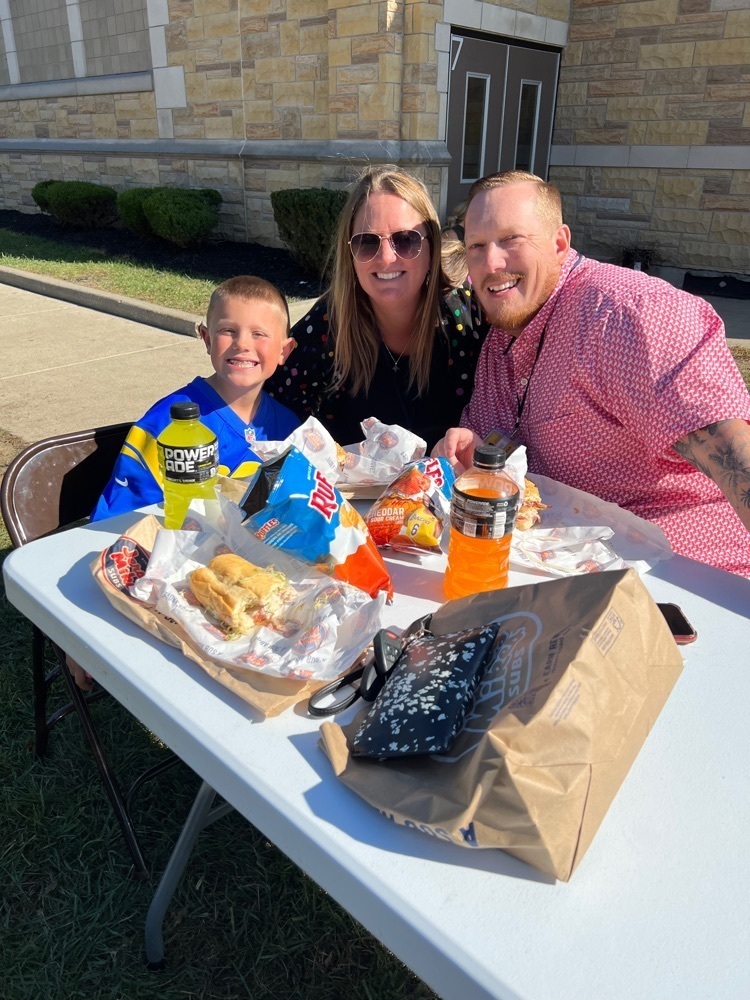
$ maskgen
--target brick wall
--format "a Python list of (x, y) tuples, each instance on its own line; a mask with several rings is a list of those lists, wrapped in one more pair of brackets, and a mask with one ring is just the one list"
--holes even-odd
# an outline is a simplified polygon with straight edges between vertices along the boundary
[(37, 138), (42, 139), (148, 139), (157, 137), (156, 110), (153, 91), (131, 94), (101, 94), (77, 97), (41, 98), (0, 102), (0, 138), (7, 139)]
[[(76, 0), (82, 23), (70, 57), (78, 77), (88, 86), (119, 57), (133, 80), (131, 93), (71, 89), (63, 95), (37, 90), (25, 97), (0, 57), (0, 100), (0, 163), (8, 169), (0, 184), (0, 204), (34, 210), (29, 191), (36, 181), (53, 176), (97, 179), (119, 188), (148, 183), (218, 187), (224, 197), (220, 231), (232, 238), (278, 242), (269, 193), (284, 186), (346, 186), (367, 159), (398, 159), (426, 182), (438, 206), (445, 198), (447, 166), (434, 158), (444, 147), (451, 24), (501, 37), (563, 46), (566, 21), (570, 24), (561, 73), (551, 173), (564, 191), (566, 212), (581, 249), (615, 258), (622, 248), (641, 245), (658, 248), (666, 264), (750, 272), (750, 0), (354, 0)], [(15, 19), (21, 55), (38, 43), (64, 45), (65, 23), (52, 30)], [(9, 0), (9, 13), (67, 7), (63, 0)]]
[(667, 265), (750, 273), (750, 7), (737, 9), (742, 0), (646, 0), (642, 2), (599, 4), (584, 0), (573, 0), (570, 19), (569, 44), (564, 52), (553, 143), (578, 150), (579, 165), (556, 165), (551, 175), (564, 191), (566, 212), (580, 247), (615, 259), (623, 247), (654, 247)]

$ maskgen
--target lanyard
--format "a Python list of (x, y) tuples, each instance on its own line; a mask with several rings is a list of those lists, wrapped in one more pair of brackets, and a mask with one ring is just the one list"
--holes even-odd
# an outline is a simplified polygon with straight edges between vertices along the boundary
[(541, 354), (549, 322), (554, 313), (557, 303), (555, 303), (542, 331), (529, 375), (525, 381), (525, 385), (523, 393), (519, 400), (517, 397), (517, 412), (515, 424), (511, 433), (510, 437), (514, 438), (519, 428), (530, 386), (533, 375), (539, 358)]
[[(557, 298), (546, 320), (540, 336), (531, 369), (526, 380), (523, 393), (519, 400), (517, 397), (517, 411), (515, 424), (510, 436), (514, 438), (519, 429), (531, 382), (533, 376), (540, 356), (543, 348), (548, 327), (553, 317), (559, 303), (562, 292), (562, 287)], [(567, 280), (583, 258), (580, 252), (574, 264), (565, 280)], [(512, 340), (508, 350), (514, 342)]]

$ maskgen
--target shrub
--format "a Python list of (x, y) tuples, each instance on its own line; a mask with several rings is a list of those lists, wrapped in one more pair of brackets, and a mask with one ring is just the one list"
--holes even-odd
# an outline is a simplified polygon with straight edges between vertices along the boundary
[(223, 200), (220, 192), (214, 189), (198, 189), (198, 193), (206, 200), (208, 204), (218, 209), (221, 205)]
[(348, 196), (344, 192), (318, 188), (280, 190), (272, 193), (271, 198), (274, 216), (281, 240), (286, 244), (295, 260), (300, 266), (321, 276), (325, 275), (333, 246), (338, 218)]
[(48, 204), (50, 213), (61, 224), (79, 228), (99, 228), (109, 226), (117, 220), (117, 193), (113, 188), (89, 182), (75, 181), (61, 181), (50, 185), (43, 192)]
[[(153, 187), (149, 188), (139, 187), (119, 193), (117, 199), (117, 204), (120, 218), (126, 228), (137, 235), (153, 237), (154, 233), (144, 211), (144, 202), (154, 194), (161, 191), (172, 191), (176, 189), (160, 187)], [(200, 195), (209, 206), (218, 209), (222, 202), (222, 195), (214, 189), (198, 189), (194, 193)]]
[(119, 193), (117, 197), (117, 206), (121, 221), (128, 230), (140, 236), (151, 236), (153, 233), (143, 210), (144, 201), (156, 192), (164, 189), (154, 187), (150, 188), (136, 187)]
[(155, 234), (181, 247), (189, 247), (205, 242), (218, 223), (218, 206), (209, 204), (208, 200), (198, 191), (178, 189), (160, 188), (154, 194), (143, 201), (143, 212), (148, 223)]
[(43, 212), (49, 212), (49, 204), (47, 194), (48, 189), (53, 185), (60, 182), (53, 180), (45, 180), (39, 182), (32, 188), (31, 197)]

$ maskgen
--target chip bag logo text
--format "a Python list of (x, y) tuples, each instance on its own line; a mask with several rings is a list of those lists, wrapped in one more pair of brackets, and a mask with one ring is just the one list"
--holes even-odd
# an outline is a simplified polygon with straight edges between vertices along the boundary
[(434, 482), (438, 489), (442, 488), (445, 482), (445, 477), (441, 463), (435, 458), (430, 458), (425, 460), (424, 471), (427, 476)]
[(309, 502), (309, 506), (316, 510), (330, 522), (338, 507), (334, 489), (322, 474), (316, 470), (314, 474), (314, 480), (316, 485), (310, 496)]

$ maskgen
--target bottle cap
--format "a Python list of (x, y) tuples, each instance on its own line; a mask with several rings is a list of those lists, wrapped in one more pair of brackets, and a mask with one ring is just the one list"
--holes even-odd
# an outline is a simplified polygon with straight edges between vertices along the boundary
[(495, 469), (503, 469), (506, 457), (504, 451), (497, 447), (485, 444), (481, 444), (475, 448), (473, 458), (473, 465), (478, 468)]
[(200, 410), (197, 403), (188, 401), (184, 402), (177, 402), (170, 405), (170, 418), (178, 420), (183, 420), (196, 419), (200, 417)]

